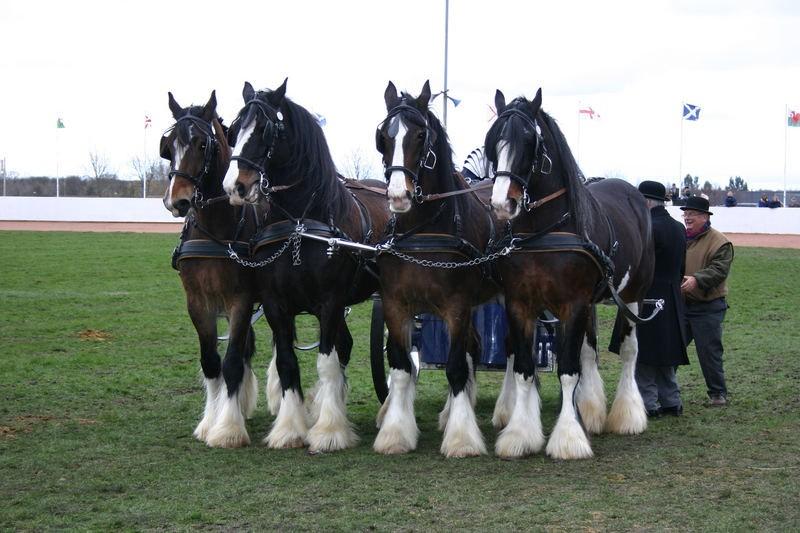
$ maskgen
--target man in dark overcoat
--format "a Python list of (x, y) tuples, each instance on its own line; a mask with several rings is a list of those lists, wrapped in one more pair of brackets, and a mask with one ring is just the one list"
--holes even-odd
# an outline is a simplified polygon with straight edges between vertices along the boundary
[(664, 205), (666, 190), (662, 184), (654, 181), (643, 181), (638, 188), (645, 198), (651, 213), (655, 256), (655, 268), (653, 281), (645, 298), (664, 299), (664, 308), (652, 321), (637, 326), (638, 356), (635, 378), (649, 417), (658, 417), (665, 414), (677, 416), (682, 414), (683, 408), (676, 373), (677, 366), (689, 364), (686, 349), (686, 337), (684, 315), (684, 301), (681, 291), (681, 284), (685, 269), (686, 239), (684, 226), (670, 216)]

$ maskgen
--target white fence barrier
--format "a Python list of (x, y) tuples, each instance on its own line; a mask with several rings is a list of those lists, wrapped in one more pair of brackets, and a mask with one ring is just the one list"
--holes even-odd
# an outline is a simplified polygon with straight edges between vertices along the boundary
[[(11, 221), (112, 222), (180, 222), (165, 209), (161, 200), (157, 198), (108, 198), (0, 197), (0, 220)], [(780, 208), (774, 209), (751, 207), (740, 207), (728, 208), (717, 206), (712, 208), (712, 226), (724, 232), (737, 233), (788, 234), (800, 234), (800, 208)], [(668, 211), (677, 220), (682, 221), (682, 213), (679, 207), (669, 206)]]

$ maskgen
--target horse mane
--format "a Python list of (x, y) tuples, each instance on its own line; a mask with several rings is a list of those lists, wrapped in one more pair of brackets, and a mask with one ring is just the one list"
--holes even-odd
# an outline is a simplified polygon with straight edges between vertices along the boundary
[[(287, 97), (284, 97), (280, 107), (285, 116), (287, 142), (291, 148), (291, 154), (289, 160), (282, 164), (281, 168), (290, 179), (302, 178), (301, 184), (307, 191), (309, 195), (316, 191), (314, 203), (321, 211), (321, 216), (326, 223), (331, 216), (335, 219), (350, 209), (349, 194), (338, 178), (339, 174), (333, 161), (327, 141), (317, 119), (307, 110)], [(268, 93), (260, 90), (257, 96), (264, 102)]]
[(538, 114), (543, 123), (544, 127), (550, 134), (555, 154), (555, 159), (560, 162), (560, 166), (564, 174), (564, 179), (569, 199), (569, 208), (571, 216), (575, 222), (577, 233), (583, 235), (587, 234), (587, 229), (593, 226), (593, 213), (592, 200), (585, 187), (585, 178), (574, 157), (563, 133), (554, 119), (544, 111), (540, 109)]

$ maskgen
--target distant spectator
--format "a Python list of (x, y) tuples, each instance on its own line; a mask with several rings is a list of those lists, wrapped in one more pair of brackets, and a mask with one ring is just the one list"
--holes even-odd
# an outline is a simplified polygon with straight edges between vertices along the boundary
[(770, 201), (768, 207), (771, 208), (778, 208), (783, 207), (783, 205), (779, 198), (779, 197), (776, 193), (773, 197), (772, 201)]
[(797, 198), (797, 196), (792, 196), (789, 202), (788, 207), (800, 207), (800, 199)]
[(760, 199), (758, 203), (758, 207), (770, 207), (770, 201), (769, 203), (768, 197), (766, 193), (762, 194)]
[(680, 192), (675, 183), (673, 183), (670, 188), (669, 192), (669, 196), (672, 201), (676, 200), (680, 197)]
[(737, 204), (737, 200), (735, 196), (734, 195), (733, 191), (729, 190), (726, 195), (725, 201), (724, 203), (725, 207), (735, 207)]

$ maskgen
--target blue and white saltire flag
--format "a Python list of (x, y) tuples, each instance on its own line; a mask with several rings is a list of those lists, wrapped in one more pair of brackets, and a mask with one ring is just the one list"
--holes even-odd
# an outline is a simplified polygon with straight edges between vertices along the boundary
[(683, 119), (687, 120), (696, 121), (699, 119), (701, 108), (700, 106), (683, 103)]

